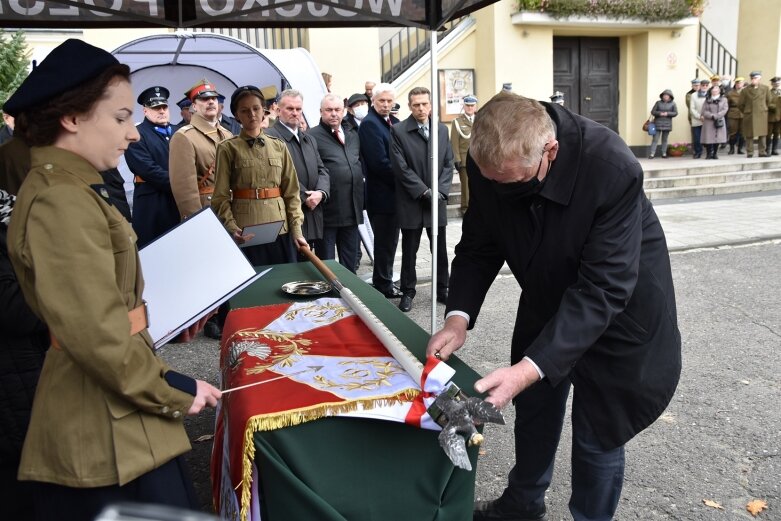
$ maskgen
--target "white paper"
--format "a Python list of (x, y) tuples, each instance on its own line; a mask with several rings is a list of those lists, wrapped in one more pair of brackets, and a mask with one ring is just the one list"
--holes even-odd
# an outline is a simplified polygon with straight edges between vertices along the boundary
[(276, 240), (283, 225), (283, 220), (243, 227), (242, 235), (254, 234), (254, 237), (244, 243), (239, 245), (240, 248), (270, 243)]
[(148, 329), (157, 349), (209, 312), (269, 271), (257, 273), (219, 221), (210, 208), (204, 208), (139, 251), (145, 285), (143, 297), (147, 303), (149, 319)]

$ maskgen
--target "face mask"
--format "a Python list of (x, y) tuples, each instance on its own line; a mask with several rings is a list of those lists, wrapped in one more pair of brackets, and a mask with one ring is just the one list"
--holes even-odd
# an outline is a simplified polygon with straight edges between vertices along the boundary
[(365, 118), (367, 116), (368, 112), (368, 105), (361, 105), (353, 109), (354, 115), (356, 119), (361, 120)]
[(719, 99), (720, 98), (720, 94), (715, 94), (717, 95), (712, 95), (712, 99), (715, 100)]
[[(493, 180), (491, 184), (494, 191), (500, 198), (517, 202), (520, 200), (527, 198), (540, 192), (543, 186), (544, 182), (539, 180), (539, 174), (543, 158), (541, 157), (535, 177), (526, 181), (518, 181), (506, 183), (500, 183)], [(550, 170), (551, 165), (549, 162), (548, 171)]]

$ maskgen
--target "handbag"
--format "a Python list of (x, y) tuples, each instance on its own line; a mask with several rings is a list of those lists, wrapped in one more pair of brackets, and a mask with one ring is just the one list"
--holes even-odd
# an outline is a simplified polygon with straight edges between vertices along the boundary
[(714, 127), (716, 128), (720, 128), (724, 126), (724, 119), (723, 117), (714, 120)]
[(652, 121), (648, 123), (648, 126), (647, 131), (648, 135), (653, 136), (656, 134), (656, 126), (654, 122)]
[(642, 126), (642, 130), (645, 132), (648, 132), (649, 128), (649, 126), (652, 122), (651, 117), (644, 122)]

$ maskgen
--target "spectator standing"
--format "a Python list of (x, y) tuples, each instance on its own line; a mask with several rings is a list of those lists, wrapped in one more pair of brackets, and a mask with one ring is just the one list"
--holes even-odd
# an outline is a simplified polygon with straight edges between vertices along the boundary
[(219, 144), (217, 150), (215, 191), (210, 206), (237, 243), (242, 244), (251, 237), (243, 236), (243, 227), (283, 220), (283, 225), (275, 241), (271, 243), (246, 247), (242, 250), (254, 266), (296, 262), (294, 244), (305, 244), (302, 231), (304, 218), (301, 209), (298, 180), (292, 159), (283, 141), (263, 135), (261, 123), (264, 118), (263, 95), (257, 87), (249, 85), (234, 90), (230, 103), (231, 110), (238, 118), (242, 127), (240, 134)]
[(376, 82), (369, 80), (368, 79), (365, 83), (365, 89), (364, 94), (367, 98), (368, 99), (372, 100), (374, 93), (374, 89), (377, 85)]
[(0, 128), (0, 146), (9, 141), (10, 141), (13, 136), (14, 124), (14, 120), (13, 116), (3, 113), (3, 124)]
[(360, 239), (357, 225), (363, 224), (364, 182), (360, 154), (358, 129), (348, 128), (341, 123), (344, 106), (341, 98), (333, 94), (327, 94), (321, 102), (319, 124), (310, 130), (310, 134), (316, 141), (321, 159), (329, 173), (330, 189), (328, 202), (324, 206), (324, 218), (323, 259), (334, 259), (337, 251), (340, 264), (355, 273), (359, 258)]
[(753, 157), (754, 147), (754, 139), (758, 137), (759, 149), (759, 157), (768, 157), (765, 138), (768, 128), (768, 112), (773, 103), (773, 99), (768, 86), (761, 84), (761, 71), (751, 71), (750, 76), (750, 84), (741, 90), (738, 105), (743, 116), (742, 123), (742, 132), (746, 140), (746, 154), (748, 158)]
[(659, 96), (660, 99), (655, 103), (651, 110), (651, 114), (654, 118), (654, 123), (656, 127), (656, 133), (653, 135), (648, 158), (652, 160), (655, 156), (657, 146), (661, 136), (662, 158), (667, 158), (667, 143), (669, 134), (672, 129), (672, 118), (676, 117), (678, 113), (673, 94), (670, 89), (665, 89)]
[(368, 114), (362, 122), (359, 131), (361, 154), (366, 182), (366, 208), (374, 234), (374, 260), (372, 282), (375, 288), (387, 298), (400, 298), (403, 294), (393, 283), (393, 266), (400, 231), (396, 205), (396, 184), (390, 157), (390, 134), (392, 125), (399, 123), (398, 119), (390, 115), (396, 94), (394, 89), (390, 84), (382, 83), (374, 87), (374, 92)]
[(769, 106), (768, 119), (768, 130), (766, 148), (770, 155), (779, 155), (778, 151), (779, 135), (781, 132), (781, 78), (776, 76), (771, 79), (771, 90), (770, 90), (772, 102)]
[(218, 119), (221, 126), (231, 132), (232, 135), (238, 135), (241, 129), (240, 123), (233, 117), (224, 114), (224, 108), (225, 96), (219, 93), (217, 97), (218, 107)]
[(454, 157), (454, 165), (458, 172), (459, 177), (461, 194), (460, 207), (460, 214), (462, 217), (468, 207), (469, 193), (468, 179), (466, 169), (466, 159), (472, 132), (472, 127), (477, 109), (477, 98), (471, 94), (464, 97), (462, 101), (463, 105), (462, 113), (452, 121), (450, 135), (451, 146)]
[(728, 109), (728, 103), (725, 97), (721, 95), (721, 87), (718, 83), (711, 86), (708, 93), (702, 109), (702, 118), (703, 122), (701, 139), (707, 150), (706, 159), (718, 159), (717, 152), (719, 145), (727, 141), (727, 129), (725, 119)]
[(700, 81), (700, 86), (696, 93), (692, 93), (689, 104), (689, 118), (692, 129), (692, 136), (693, 158), (697, 159), (701, 157), (702, 151), (701, 137), (702, 123), (701, 112), (707, 93), (708, 86), (710, 85), (710, 80), (704, 79)]
[(169, 176), (169, 144), (175, 129), (171, 126), (168, 102), (169, 91), (161, 86), (154, 86), (145, 90), (138, 96), (137, 101), (143, 107), (144, 119), (137, 127), (140, 137), (139, 141), (131, 144), (125, 154), (126, 163), (135, 177), (135, 187), (133, 195), (133, 206), (132, 225), (138, 237), (138, 245), (140, 249), (173, 227), (181, 221), (172, 191)]
[(180, 111), (181, 121), (174, 126), (174, 132), (180, 128), (184, 126), (189, 124), (192, 116), (192, 102), (186, 97), (176, 103), (176, 104)]
[(739, 102), (740, 92), (744, 87), (744, 77), (736, 77), (733, 86), (726, 96), (728, 103), (728, 108), (727, 119), (729, 148), (728, 155), (733, 155), (736, 151), (737, 146), (737, 154), (744, 154), (743, 149), (744, 141), (741, 130), (742, 124), (742, 114), (739, 108)]
[(467, 330), (474, 327), (486, 294), (505, 261), (522, 289), (511, 345), (511, 366), (499, 368), (475, 383), (475, 390), (487, 393), (487, 400), (500, 408), (513, 402), (515, 409), (515, 462), (504, 493), (496, 500), (475, 502), (474, 521), (546, 520), (545, 492), (550, 484), (571, 387), (575, 388), (571, 407), (572, 441), (570, 514), (574, 520), (613, 520), (624, 478), (625, 444), (659, 417), (673, 396), (681, 372), (681, 346), (671, 269), (665, 236), (652, 206), (643, 192), (643, 169), (621, 138), (610, 130), (554, 104), (541, 103), (501, 92), (480, 109), (475, 124), (468, 165), (473, 194), (453, 263), (445, 326), (430, 339), (426, 354), (445, 360), (466, 341)]
[[(400, 288), (403, 294), (398, 307), (403, 312), (410, 311), (416, 292), (416, 256), (424, 227), (428, 236), (431, 250), (433, 250), (433, 226), (438, 226), (437, 247), (437, 259), (436, 301), (444, 304), (448, 300), (448, 266), (446, 236), (447, 213), (446, 206), (453, 175), (453, 154), (444, 124), (438, 123), (438, 143), (431, 143), (431, 102), (429, 88), (415, 87), (408, 93), (408, 104), (411, 114), (408, 118), (391, 128), (391, 160), (396, 182), (396, 206), (402, 237), (402, 258)], [(437, 146), (438, 162), (436, 169), (433, 173), (431, 166), (432, 148)], [(431, 204), (438, 204), (438, 223), (433, 223), (431, 219)], [(438, 177), (437, 193), (432, 192), (431, 187), (434, 174)]]
[(267, 130), (266, 134), (283, 141), (286, 145), (294, 164), (299, 183), (299, 194), (302, 204), (304, 219), (302, 232), (310, 246), (318, 256), (323, 256), (323, 205), (328, 199), (330, 187), (328, 172), (320, 157), (315, 139), (300, 130), (303, 114), (303, 97), (300, 91), (289, 89), (282, 92), (279, 99), (279, 117), (275, 124)]
[(354, 129), (357, 131), (362, 121), (368, 113), (370, 99), (366, 97), (365, 94), (355, 93), (347, 100), (347, 113), (344, 118), (342, 124), (346, 129)]

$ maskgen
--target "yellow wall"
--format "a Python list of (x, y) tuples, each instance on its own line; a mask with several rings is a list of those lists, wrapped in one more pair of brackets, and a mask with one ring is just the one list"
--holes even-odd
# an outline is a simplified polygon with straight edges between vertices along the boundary
[(381, 75), (379, 57), (379, 40), (377, 28), (331, 28), (327, 29), (309, 29), (309, 51), (321, 72), (326, 72), (332, 75), (332, 92), (348, 98), (353, 93), (364, 92), (364, 85), (367, 80), (378, 82)]
[(749, 73), (754, 70), (759, 70), (763, 72), (763, 83), (769, 83), (769, 79), (781, 72), (781, 40), (780, 36), (781, 24), (781, 2), (766, 0), (741, 0), (738, 21), (737, 57), (739, 65), (739, 75), (744, 76), (748, 80)]

